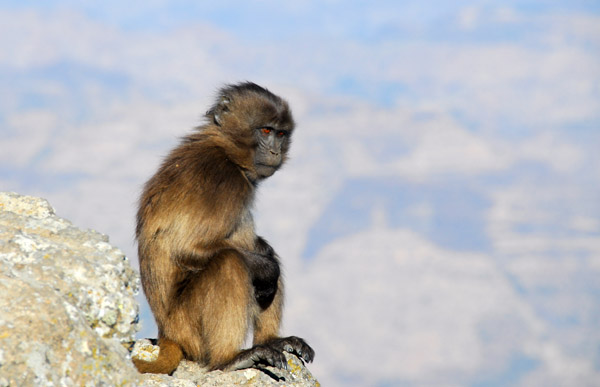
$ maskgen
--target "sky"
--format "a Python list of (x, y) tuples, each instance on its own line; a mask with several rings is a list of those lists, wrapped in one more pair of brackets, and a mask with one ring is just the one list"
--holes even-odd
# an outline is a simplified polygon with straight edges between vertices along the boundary
[[(99, 2), (0, 0), (0, 190), (46, 197), (62, 217), (105, 234), (137, 265), (134, 231), (135, 207), (141, 188), (171, 148), (201, 120), (220, 86), (249, 79), (288, 99), (297, 122), (289, 163), (259, 188), (255, 210), (257, 229), (281, 256), (287, 285), (283, 333), (305, 337), (317, 352), (310, 369), (324, 386), (594, 386), (600, 379), (600, 31), (600, 4), (595, 1), (354, 1), (222, 2), (162, 1)], [(141, 337), (154, 337), (157, 331), (142, 296)]]

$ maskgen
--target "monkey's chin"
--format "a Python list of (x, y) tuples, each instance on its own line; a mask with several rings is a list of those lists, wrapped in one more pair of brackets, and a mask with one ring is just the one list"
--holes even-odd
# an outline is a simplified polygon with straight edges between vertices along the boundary
[(261, 164), (257, 164), (259, 165), (256, 165), (256, 169), (257, 175), (263, 178), (269, 177), (275, 173), (278, 167)]

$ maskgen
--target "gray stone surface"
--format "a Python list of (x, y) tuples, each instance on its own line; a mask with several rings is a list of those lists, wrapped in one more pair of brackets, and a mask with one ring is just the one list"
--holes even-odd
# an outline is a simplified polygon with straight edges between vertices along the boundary
[[(46, 200), (12, 193), (0, 192), (0, 386), (117, 386), (207, 386), (238, 385), (319, 386), (317, 382), (296, 356), (287, 355), (289, 370), (280, 370), (269, 367), (262, 369), (250, 369), (225, 373), (218, 371), (208, 372), (196, 363), (183, 361), (173, 375), (141, 375), (133, 367), (128, 349), (138, 328), (138, 306), (134, 297), (139, 289), (139, 278), (122, 252), (109, 244), (107, 237), (92, 230), (82, 230), (54, 214), (54, 210)], [(158, 349), (144, 339), (135, 345), (134, 355), (150, 359), (158, 354)]]
[[(214, 371), (210, 372), (196, 363), (184, 360), (180, 364), (171, 377), (164, 375), (149, 375), (145, 382), (152, 386), (170, 385), (175, 386), (228, 386), (232, 385), (277, 386), (319, 386), (318, 382), (307, 369), (301, 360), (295, 356), (285, 353), (289, 370), (283, 370), (271, 367), (254, 368), (231, 372)], [(151, 344), (149, 340), (143, 339), (136, 342), (132, 354), (136, 357), (151, 361), (158, 356), (158, 347)]]
[(56, 216), (51, 206), (43, 199), (21, 196), (10, 193), (0, 193), (0, 385), (114, 385), (136, 383), (140, 376), (128, 360), (128, 351), (121, 343), (133, 340), (137, 327), (138, 306), (134, 298), (139, 286), (139, 278), (122, 252), (108, 244), (108, 238), (94, 231), (78, 229), (69, 222)]

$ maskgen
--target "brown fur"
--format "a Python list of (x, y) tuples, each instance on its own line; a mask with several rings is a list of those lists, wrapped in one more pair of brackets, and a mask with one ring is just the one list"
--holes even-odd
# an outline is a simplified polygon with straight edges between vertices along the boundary
[(216, 104), (206, 115), (211, 121), (183, 140), (167, 157), (155, 175), (145, 185), (138, 210), (136, 235), (138, 242), (140, 270), (144, 290), (158, 327), (160, 354), (158, 362), (134, 361), (140, 372), (171, 373), (183, 357), (203, 363), (212, 368), (222, 367), (238, 355), (250, 327), (254, 326), (254, 344), (262, 344), (278, 336), (283, 301), (281, 277), (273, 302), (264, 310), (257, 305), (248, 268), (242, 250), (253, 250), (256, 237), (250, 209), (253, 202), (255, 187), (260, 178), (253, 163), (256, 144), (253, 131), (265, 125), (284, 129), (291, 133), (294, 124), (286, 102), (253, 84), (224, 87)]

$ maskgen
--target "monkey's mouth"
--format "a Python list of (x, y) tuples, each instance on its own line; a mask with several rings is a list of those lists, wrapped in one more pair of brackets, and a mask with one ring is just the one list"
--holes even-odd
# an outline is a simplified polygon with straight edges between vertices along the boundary
[(256, 170), (259, 175), (263, 177), (268, 177), (272, 175), (277, 170), (278, 166), (258, 163), (257, 165), (256, 163)]
[(259, 167), (271, 168), (275, 169), (279, 166), (276, 164), (271, 164), (261, 163), (257, 163), (256, 166)]

